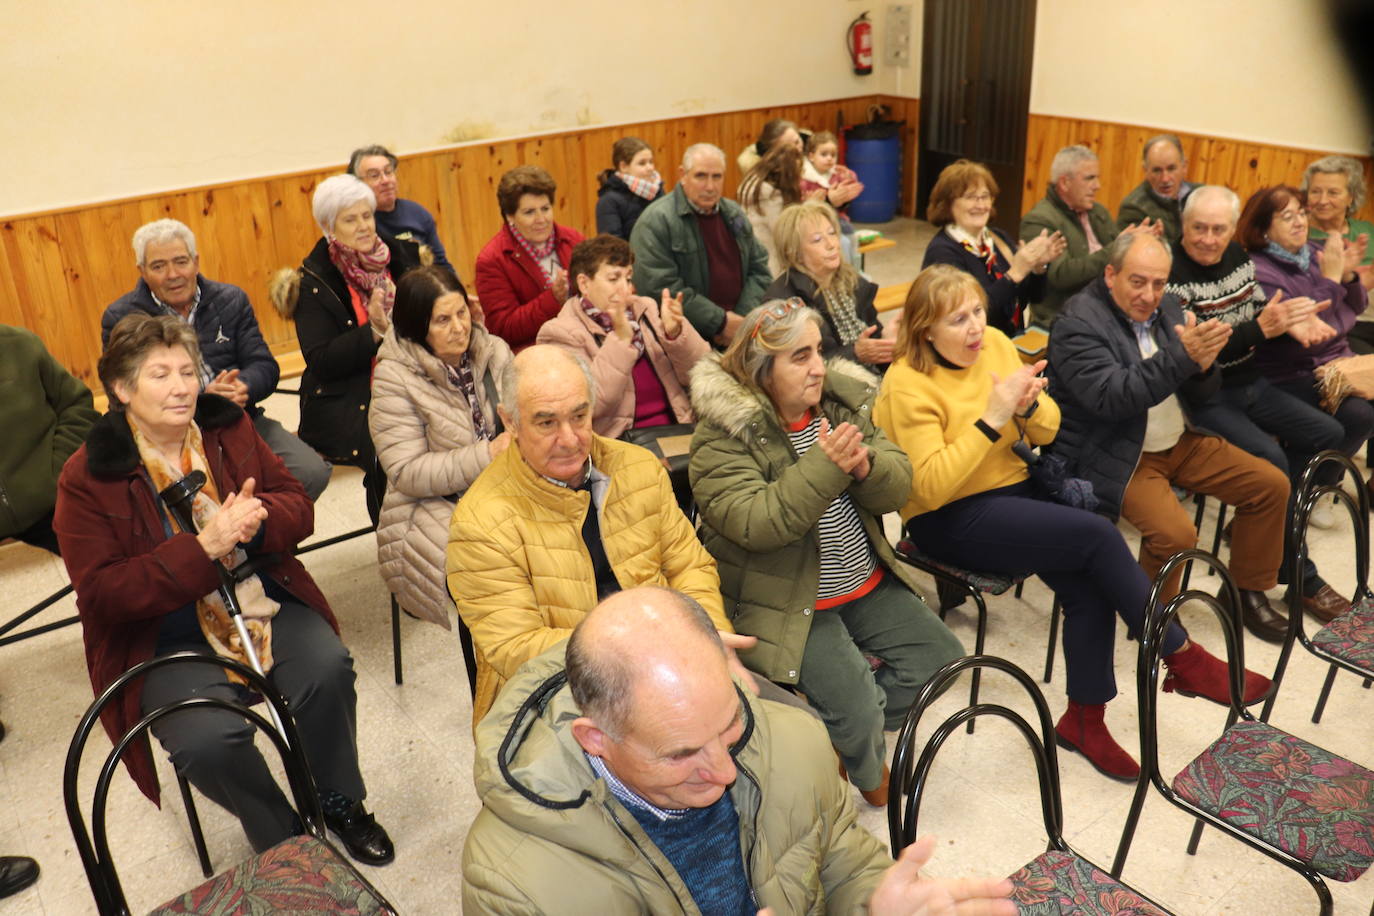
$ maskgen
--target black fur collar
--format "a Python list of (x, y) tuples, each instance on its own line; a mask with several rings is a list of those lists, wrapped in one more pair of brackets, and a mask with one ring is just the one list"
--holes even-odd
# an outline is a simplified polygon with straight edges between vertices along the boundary
[[(121, 410), (112, 410), (95, 421), (86, 441), (88, 470), (96, 478), (115, 479), (126, 476), (139, 466), (139, 456), (130, 431), (125, 413)], [(228, 427), (243, 414), (243, 410), (231, 401), (217, 395), (202, 393), (197, 400), (195, 421), (203, 431)]]

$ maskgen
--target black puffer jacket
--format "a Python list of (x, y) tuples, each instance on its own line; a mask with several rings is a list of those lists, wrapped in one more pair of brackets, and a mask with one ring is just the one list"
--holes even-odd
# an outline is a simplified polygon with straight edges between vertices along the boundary
[[(600, 186), (596, 211), (596, 225), (598, 234), (608, 234), (628, 240), (633, 226), (650, 201), (632, 192), (613, 170), (608, 169), (599, 174)], [(662, 197), (664, 193), (661, 185), (655, 200)]]
[[(345, 279), (329, 258), (327, 241), (322, 237), (301, 265), (299, 291), (293, 317), (306, 368), (301, 379), (300, 438), (335, 463), (371, 468), (375, 458), (368, 425), (372, 364), (379, 346), (369, 325), (358, 325)], [(391, 253), (389, 270), (395, 282), (420, 262), (419, 245), (380, 234)]]
[(1159, 351), (1149, 359), (1142, 359), (1131, 322), (1112, 299), (1104, 280), (1099, 278), (1068, 300), (1049, 338), (1049, 392), (1061, 408), (1062, 422), (1053, 450), (1067, 459), (1074, 475), (1090, 480), (1100, 502), (1098, 511), (1114, 520), (1120, 515), (1124, 491), (1139, 462), (1150, 408), (1177, 393), (1185, 415), (1214, 395), (1220, 386), (1220, 371), (1215, 364), (1204, 374), (1187, 354), (1173, 327), (1184, 322), (1177, 297), (1165, 293), (1151, 329)]

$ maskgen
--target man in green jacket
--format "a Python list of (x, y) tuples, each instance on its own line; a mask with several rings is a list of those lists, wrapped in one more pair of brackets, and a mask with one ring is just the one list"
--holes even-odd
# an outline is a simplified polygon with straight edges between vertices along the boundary
[(959, 913), (1014, 913), (1008, 881), (921, 879), (918, 872), (931, 846), (915, 843), (894, 866), (879, 841), (857, 824), (852, 799), (838, 776), (824, 730), (805, 713), (757, 699), (731, 681), (724, 649), (708, 616), (690, 598), (665, 588), (639, 588), (618, 592), (591, 612), (568, 641), (532, 660), (511, 680), (477, 730), (476, 785), (484, 806), (469, 832), (463, 854), (464, 911), (476, 913), (748, 913), (767, 907), (774, 913), (918, 913), (962, 901)]
[(636, 223), (630, 237), (636, 260), (634, 281), (638, 293), (658, 300), (664, 288), (674, 297), (682, 293), (684, 314), (701, 336), (723, 347), (728, 344), (743, 317), (761, 302), (763, 294), (771, 282), (766, 251), (754, 236), (750, 223), (738, 204), (722, 197), (725, 167), (724, 153), (712, 144), (699, 143), (687, 148), (679, 172), (679, 182), (672, 192), (648, 205)]
[(23, 328), (0, 325), (0, 428), (5, 432), (0, 444), (0, 538), (15, 538), (58, 554), (57, 542), (51, 527), (58, 477), (67, 459), (81, 446), (97, 416), (89, 389), (53, 358), (37, 335)]
[[(1107, 208), (1095, 200), (1100, 186), (1098, 156), (1085, 146), (1075, 145), (1059, 150), (1051, 164), (1050, 183), (1045, 196), (1022, 219), (1018, 236), (1028, 242), (1045, 230), (1062, 233), (1067, 245), (1066, 251), (1048, 265), (1045, 298), (1032, 306), (1033, 323), (1049, 329), (1069, 298), (1103, 273), (1109, 256), (1108, 248), (1119, 232)], [(1159, 234), (1159, 227), (1147, 218), (1141, 224), (1124, 227), (1120, 232), (1150, 231)]]
[(1122, 200), (1118, 212), (1118, 225), (1122, 228), (1149, 219), (1162, 226), (1163, 238), (1172, 245), (1180, 240), (1182, 232), (1181, 212), (1184, 201), (1196, 186), (1186, 181), (1187, 162), (1180, 139), (1176, 135), (1165, 133), (1149, 138), (1143, 148), (1142, 163), (1145, 179)]

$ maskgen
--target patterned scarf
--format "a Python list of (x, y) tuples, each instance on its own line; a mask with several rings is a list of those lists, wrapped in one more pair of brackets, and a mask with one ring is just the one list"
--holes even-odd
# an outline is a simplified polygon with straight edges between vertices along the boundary
[[(129, 425), (142, 462), (157, 493), (196, 469), (206, 475), (206, 485), (193, 497), (192, 516), (196, 527), (202, 531), (222, 506), (215, 481), (209, 470), (199, 427), (192, 421), (183, 442), (178, 467), (174, 467), (163, 454), (145, 438), (131, 418)], [(249, 635), (265, 673), (273, 667), (271, 643), (271, 620), (281, 606), (265, 594), (261, 580), (256, 576), (250, 576), (237, 584), (235, 591)], [(237, 629), (230, 619), (222, 599), (216, 589), (196, 601), (197, 619), (206, 641), (216, 654), (249, 664)], [(227, 569), (233, 569), (247, 560), (244, 551), (236, 547), (229, 555), (219, 560)], [(169, 511), (167, 515), (174, 530), (181, 530), (178, 521)], [(226, 672), (232, 682), (246, 683), (240, 675)]]
[(471, 412), (474, 436), (478, 439), (488, 440), (492, 438), (478, 400), (475, 381), (468, 352), (463, 354), (457, 367), (444, 363), (450, 383), (465, 396)]
[(545, 262), (553, 256), (555, 248), (557, 231), (556, 227), (551, 231), (547, 240), (537, 246), (526, 238), (518, 231), (513, 223), (508, 218), (507, 223), (507, 229), (517, 243), (534, 261), (544, 276), (546, 289), (551, 289), (553, 284), (553, 274), (551, 269), (545, 266)]
[(1311, 262), (1311, 247), (1305, 244), (1296, 254), (1269, 240), (1262, 252), (1279, 261), (1298, 268), (1304, 273), (1308, 272)]
[[(586, 297), (582, 295), (579, 299), (584, 313), (593, 320), (609, 334), (614, 333), (614, 327), (611, 315), (592, 304)], [(644, 346), (641, 323), (634, 316), (631, 308), (626, 305), (626, 319), (632, 331), (631, 343), (641, 357), (644, 352)]]
[(964, 249), (983, 261), (990, 277), (994, 280), (999, 280), (1005, 275), (998, 265), (998, 251), (992, 242), (991, 233), (985, 228), (976, 239), (967, 232), (952, 224), (947, 227), (948, 234), (961, 244)]
[(655, 170), (651, 179), (644, 179), (622, 172), (616, 172), (617, 176), (632, 193), (646, 200), (652, 201), (656, 198), (662, 186), (662, 179), (659, 173)]
[(378, 234), (372, 248), (366, 252), (359, 251), (331, 238), (328, 244), (328, 251), (331, 262), (341, 272), (349, 286), (359, 291), (366, 302), (375, 288), (382, 288), (384, 297), (383, 302), (384, 311), (389, 315), (394, 304), (395, 286), (388, 269), (391, 254), (389, 249)]
[(852, 293), (839, 292), (831, 289), (823, 289), (822, 294), (842, 345), (849, 346), (862, 334), (865, 326), (856, 314), (856, 302)]

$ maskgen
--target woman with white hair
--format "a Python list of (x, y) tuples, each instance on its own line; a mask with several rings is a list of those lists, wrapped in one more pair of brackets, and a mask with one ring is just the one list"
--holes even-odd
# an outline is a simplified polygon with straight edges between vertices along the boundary
[[(274, 291), (274, 298), (283, 314), (293, 319), (306, 367), (301, 382), (300, 437), (332, 462), (357, 466), (375, 476), (375, 456), (368, 428), (371, 373), (376, 354), (390, 321), (396, 282), (408, 270), (421, 264), (417, 243), (393, 239), (377, 229), (374, 218), (375, 196), (365, 183), (351, 175), (337, 175), (321, 181), (312, 201), (313, 216), (324, 234), (286, 284), (292, 288)], [(368, 476), (369, 509), (374, 512), (381, 493)]]
[[(1356, 244), (1362, 236), (1365, 241), (1365, 254), (1355, 272), (1366, 290), (1374, 289), (1374, 247), (1368, 243), (1374, 239), (1374, 223), (1354, 218), (1366, 200), (1366, 185), (1362, 167), (1355, 159), (1342, 156), (1326, 156), (1310, 164), (1305, 170), (1300, 189), (1306, 194), (1308, 215), (1308, 236), (1309, 240), (1324, 241), (1329, 233), (1335, 233)], [(1374, 354), (1374, 314), (1367, 310), (1358, 316), (1346, 339), (1356, 354)]]

